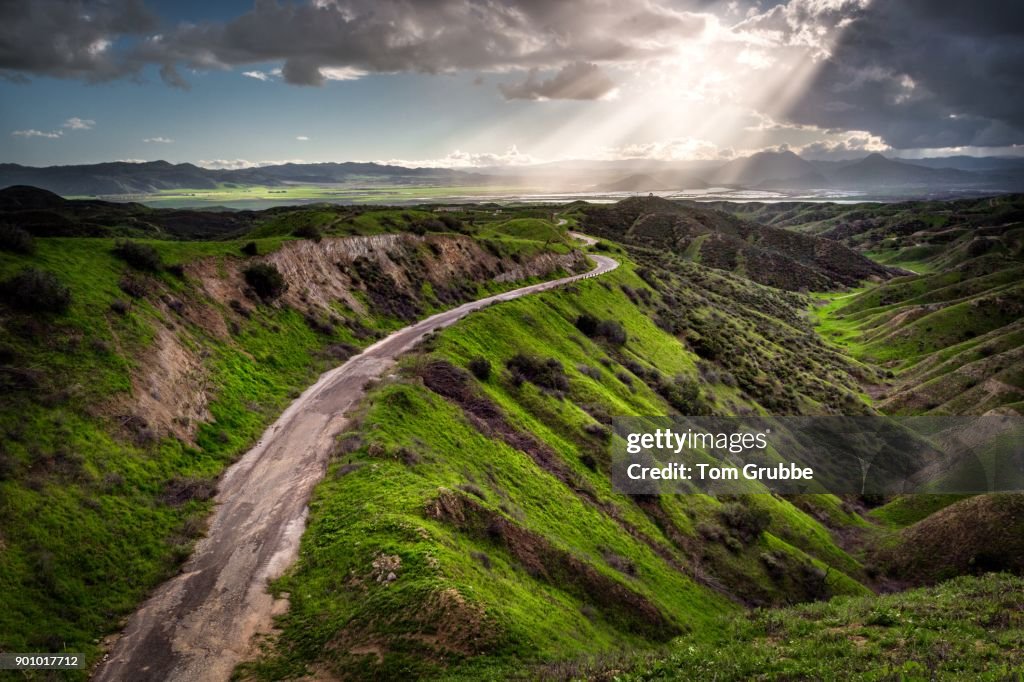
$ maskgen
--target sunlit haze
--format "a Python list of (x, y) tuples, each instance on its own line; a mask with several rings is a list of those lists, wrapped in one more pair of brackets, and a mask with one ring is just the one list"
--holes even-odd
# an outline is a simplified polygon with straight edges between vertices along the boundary
[(956, 154), (997, 155), (1021, 153), (1024, 117), (1013, 98), (1023, 85), (1021, 36), (1006, 28), (1020, 9), (996, 2), (988, 9), (951, 3), (940, 13), (924, 0), (791, 0), (787, 3), (650, 0), (625, 3), (596, 0), (507, 2), (323, 0), (307, 3), (214, 3), (119, 0), (100, 4), (46, 0), (0, 8), (0, 159), (31, 165), (162, 159), (231, 168), (281, 161), (370, 161), (452, 168), (512, 166), (567, 160), (723, 160), (770, 148), (788, 148), (810, 159), (846, 159), (876, 151), (910, 158)]

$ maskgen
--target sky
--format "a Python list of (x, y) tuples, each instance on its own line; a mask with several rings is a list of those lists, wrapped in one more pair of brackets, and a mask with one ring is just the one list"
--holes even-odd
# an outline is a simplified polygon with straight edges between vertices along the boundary
[(704, 0), (328, 0), (199, 2), (194, 0), (0, 0), (0, 162), (44, 165), (163, 159), (212, 167), (241, 167), (283, 161), (372, 161), (461, 168), (523, 165), (573, 159), (724, 160), (766, 149), (788, 149), (814, 159), (856, 158), (874, 152), (903, 157), (1024, 154), (1024, 3), (983, 0), (814, 0), (709, 2)]

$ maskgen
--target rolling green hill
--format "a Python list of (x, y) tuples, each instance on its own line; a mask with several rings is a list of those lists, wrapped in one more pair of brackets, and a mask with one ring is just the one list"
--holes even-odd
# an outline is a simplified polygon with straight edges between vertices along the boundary
[(270, 588), (289, 601), (278, 630), (236, 674), (255, 679), (555, 678), (664, 679), (709, 675), (741, 680), (755, 673), (795, 678), (986, 675), (996, 680), (1019, 664), (1018, 581), (1007, 576), (963, 578), (928, 591), (877, 598), (874, 593), (992, 569), (1020, 571), (1019, 506), (1010, 496), (864, 498), (820, 495), (628, 496), (612, 491), (608, 447), (614, 415), (823, 415), (1020, 412), (1023, 266), (1013, 200), (902, 205), (735, 205), (712, 210), (647, 198), (606, 206), (491, 206), (390, 208), (320, 205), (245, 212), (180, 212), (98, 202), (68, 202), (35, 189), (0, 191), (0, 593), (0, 650), (79, 649), (95, 660), (109, 635), (155, 584), (175, 572), (203, 530), (218, 476), (315, 375), (412, 320), (488, 293), (588, 266), (567, 228), (601, 237), (594, 250), (616, 257), (621, 267), (596, 279), (484, 308), (431, 336), (370, 390), (336, 443), (328, 473), (315, 492), (298, 562)]
[[(269, 422), (320, 373), (408, 321), (465, 301), (586, 265), (563, 243), (557, 251), (518, 236), (507, 249), (500, 228), (481, 242), (458, 232), (401, 231), (386, 222), (397, 212), (358, 213), (364, 237), (297, 239), (283, 235), (210, 241), (40, 235), (32, 224), (0, 230), (0, 537), (0, 650), (18, 651), (75, 649), (95, 660), (102, 636), (112, 633), (153, 586), (175, 572), (203, 530), (218, 476), (225, 466), (250, 447)], [(96, 225), (117, 234), (119, 214), (102, 214)], [(148, 210), (160, 224), (170, 214)]]

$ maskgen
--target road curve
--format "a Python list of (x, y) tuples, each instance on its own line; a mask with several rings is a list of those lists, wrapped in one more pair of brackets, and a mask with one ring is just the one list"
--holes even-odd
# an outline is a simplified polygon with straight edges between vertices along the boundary
[(528, 286), (474, 301), (430, 317), (395, 332), (323, 375), (285, 410), (251, 450), (223, 473), (207, 535), (197, 543), (192, 555), (178, 575), (162, 584), (130, 618), (124, 630), (95, 671), (94, 680), (101, 682), (148, 681), (190, 682), (229, 679), (236, 664), (253, 656), (252, 635), (270, 631), (273, 616), (288, 606), (285, 600), (275, 600), (267, 591), (267, 582), (280, 576), (297, 556), (312, 490), (325, 474), (334, 436), (345, 427), (347, 410), (363, 397), (366, 381), (380, 377), (429, 333), (448, 326), (470, 313), (496, 302), (506, 301), (612, 271), (619, 263), (605, 256), (590, 255), (598, 266), (586, 273)]

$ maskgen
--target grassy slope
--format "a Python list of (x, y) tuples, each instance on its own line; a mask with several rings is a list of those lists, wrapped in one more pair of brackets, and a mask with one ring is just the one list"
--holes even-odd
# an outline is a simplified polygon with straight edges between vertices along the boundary
[(545, 671), (555, 678), (615, 679), (624, 681), (694, 679), (739, 680), (763, 679), (932, 680), (941, 679), (1016, 680), (1024, 673), (1024, 624), (1019, 617), (1024, 608), (1024, 579), (994, 574), (979, 578), (958, 578), (937, 587), (878, 597), (844, 598), (786, 609), (755, 612), (748, 618), (729, 619), (723, 635), (710, 641), (688, 636), (674, 643), (668, 656), (654, 659), (579, 664)]
[[(776, 559), (797, 574), (821, 571), (829, 593), (862, 593), (859, 564), (837, 546), (827, 530), (788, 501), (765, 495), (750, 496), (746, 504), (765, 510), (770, 518), (769, 532), (746, 543), (733, 539), (718, 517), (722, 502), (703, 496), (664, 498), (651, 510), (611, 491), (606, 470), (585, 460), (603, 458), (603, 439), (587, 434), (596, 414), (663, 414), (669, 409), (655, 391), (620, 364), (628, 360), (667, 375), (697, 376), (697, 356), (659, 326), (623, 291), (647, 289), (628, 261), (614, 274), (563, 290), (495, 306), (475, 314), (436, 336), (427, 356), (409, 359), (402, 377), (371, 393), (366, 413), (316, 493), (298, 565), (276, 588), (291, 595), (291, 610), (281, 620), (283, 635), (269, 656), (247, 669), (255, 676), (270, 679), (323, 668), (337, 675), (496, 674), (518, 669), (522, 661), (564, 658), (578, 653), (651, 645), (628, 620), (606, 609), (583, 589), (579, 572), (551, 580), (503, 542), (430, 517), (425, 512), (445, 490), (480, 505), (497, 518), (534, 533), (655, 606), (677, 629), (705, 637), (717, 628), (711, 615), (735, 610), (737, 606), (715, 590), (718, 572), (748, 597), (783, 603), (801, 591), (788, 577), (772, 578), (767, 565)], [(458, 407), (425, 387), (418, 377), (436, 359), (463, 366), (478, 356), (490, 360), (493, 376), (473, 385), (515, 428), (545, 442), (572, 477), (571, 486), (523, 452), (480, 432)], [(525, 383), (517, 387), (504, 376), (504, 361), (521, 352), (556, 358), (570, 379), (567, 400)], [(582, 312), (623, 322), (630, 339), (621, 352), (582, 336), (571, 323)], [(737, 405), (761, 409), (724, 384), (704, 385), (705, 398), (727, 411)], [(383, 556), (400, 557), (396, 581), (381, 583), (373, 562)], [(811, 501), (811, 508), (829, 509), (847, 524), (858, 523), (832, 498)], [(442, 595), (456, 595), (461, 609), (438, 610)], [(474, 628), (478, 638), (464, 638), (464, 628)]]
[[(73, 303), (65, 316), (35, 316), (3, 310), (0, 332), (5, 393), (0, 399), (0, 611), (0, 649), (11, 651), (82, 651), (92, 658), (99, 652), (99, 637), (112, 631), (153, 585), (173, 574), (202, 530), (217, 474), (254, 441), (270, 421), (323, 370), (338, 362), (322, 352), (332, 344), (366, 345), (376, 335), (402, 325), (401, 321), (368, 315), (358, 320), (369, 336), (358, 338), (343, 324), (328, 332), (313, 330), (300, 312), (287, 308), (251, 304), (251, 318), (238, 318), (230, 339), (219, 338), (151, 301), (170, 295), (188, 304), (211, 305), (192, 281), (164, 271), (150, 275), (134, 274), (147, 282), (152, 294), (134, 301), (127, 315), (112, 312), (111, 301), (130, 299), (117, 285), (130, 270), (112, 254), (113, 239), (50, 238), (36, 240), (36, 254), (28, 256), (0, 252), (0, 280), (29, 265), (56, 273), (72, 289)], [(154, 323), (170, 316), (181, 340), (201, 353), (210, 385), (218, 387), (209, 407), (213, 420), (199, 427), (193, 443), (131, 432), (111, 406), (131, 388), (130, 375), (154, 345)], [(226, 242), (145, 242), (157, 249), (166, 265), (212, 257), (221, 269), (239, 260), (244, 239)], [(260, 254), (272, 251), (283, 242), (280, 236), (256, 239)], [(487, 284), (477, 291), (481, 295), (515, 286)], [(427, 292), (425, 306), (428, 313), (443, 306)], [(389, 225), (364, 225), (367, 231), (385, 231)]]

